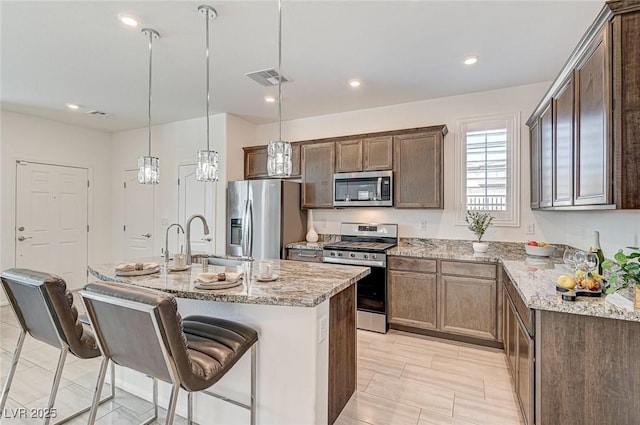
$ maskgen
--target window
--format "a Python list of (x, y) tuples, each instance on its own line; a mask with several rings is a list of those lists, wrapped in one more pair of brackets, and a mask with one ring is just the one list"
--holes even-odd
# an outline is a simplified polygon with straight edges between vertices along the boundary
[(461, 120), (457, 123), (456, 146), (456, 196), (457, 224), (465, 224), (466, 210), (472, 210), (488, 212), (495, 216), (493, 224), (499, 226), (519, 226), (519, 113), (488, 117)]

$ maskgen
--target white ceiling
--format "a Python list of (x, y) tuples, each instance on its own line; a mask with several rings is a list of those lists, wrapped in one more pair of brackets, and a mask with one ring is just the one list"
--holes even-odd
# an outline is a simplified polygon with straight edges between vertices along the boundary
[[(283, 74), (293, 82), (283, 85), (283, 120), (287, 120), (487, 90), (552, 80), (604, 3), (599, 1), (334, 1), (283, 0)], [(154, 27), (162, 36), (154, 43), (153, 124), (157, 124), (204, 116), (205, 98), (204, 19), (196, 10), (204, 1), (1, 1), (1, 62), (0, 99), (2, 108), (111, 132), (147, 125), (148, 39), (137, 29), (124, 28), (116, 17), (124, 11), (140, 17), (143, 26)], [(211, 23), (212, 69), (212, 113), (230, 112), (255, 123), (277, 122), (277, 104), (264, 104), (264, 96), (277, 94), (277, 88), (264, 88), (244, 75), (248, 72), (277, 66), (277, 1), (209, 1), (205, 2), (216, 8), (220, 16)], [(80, 103), (84, 110), (97, 109), (109, 113), (109, 117), (96, 117), (66, 109), (66, 102)], [(474, 67), (463, 66), (462, 59), (470, 54), (481, 57)], [(361, 78), (362, 86), (356, 90), (348, 88), (347, 80)]]

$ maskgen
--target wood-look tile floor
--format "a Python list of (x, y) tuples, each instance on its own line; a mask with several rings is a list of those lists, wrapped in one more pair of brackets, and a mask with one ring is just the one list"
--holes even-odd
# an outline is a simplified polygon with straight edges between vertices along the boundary
[(384, 335), (365, 331), (358, 331), (358, 375), (357, 390), (337, 420), (336, 425), (521, 425), (522, 421), (512, 388), (503, 351), (393, 331)]
[[(357, 390), (335, 423), (339, 425), (522, 425), (504, 358), (502, 351), (481, 348), (393, 331), (385, 335), (358, 330), (358, 375)], [(7, 404), (6, 409), (39, 408), (46, 405), (59, 351), (27, 336)], [(99, 366), (100, 359), (80, 360), (68, 355), (56, 403), (59, 418), (90, 404)], [(151, 416), (151, 403), (118, 389), (115, 400), (103, 404), (98, 411), (96, 425), (125, 424), (137, 424)], [(0, 308), (0, 388), (4, 383), (20, 330), (13, 313), (7, 305)], [(40, 424), (42, 420), (30, 419), (9, 419), (10, 425)], [(70, 422), (71, 425), (86, 424), (87, 413)], [(186, 424), (184, 418), (176, 416), (175, 425)], [(164, 423), (165, 410), (160, 409), (160, 419), (157, 423)]]

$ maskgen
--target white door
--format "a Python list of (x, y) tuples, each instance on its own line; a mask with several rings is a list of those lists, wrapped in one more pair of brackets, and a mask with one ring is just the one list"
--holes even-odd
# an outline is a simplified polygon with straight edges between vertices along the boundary
[(178, 219), (181, 225), (186, 226), (186, 222), (191, 215), (196, 214), (200, 214), (204, 215), (207, 221), (210, 231), (209, 237), (204, 238), (203, 226), (199, 219), (193, 220), (191, 228), (191, 247), (192, 253), (203, 252), (210, 253), (214, 253), (215, 223), (215, 209), (214, 209), (217, 186), (217, 184), (212, 182), (201, 182), (197, 181), (195, 172), (196, 164), (179, 165), (179, 177), (178, 186), (179, 190)]
[(138, 170), (125, 170), (124, 189), (124, 224), (123, 228), (125, 236), (124, 258), (120, 260), (134, 260), (153, 256), (154, 237), (153, 230), (153, 216), (154, 194), (153, 185), (143, 184), (138, 183)]
[(69, 289), (79, 289), (87, 283), (88, 232), (88, 169), (35, 163), (20, 161), (17, 166), (16, 221), (16, 262), (16, 267), (32, 269), (61, 276), (66, 282)]

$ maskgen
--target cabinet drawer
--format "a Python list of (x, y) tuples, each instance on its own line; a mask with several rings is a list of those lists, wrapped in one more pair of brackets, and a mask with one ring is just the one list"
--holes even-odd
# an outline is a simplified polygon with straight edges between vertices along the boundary
[(293, 249), (292, 249), (288, 249), (288, 260), (302, 261), (315, 262), (322, 262), (322, 251), (318, 250)]
[(535, 315), (534, 310), (528, 308), (520, 296), (517, 290), (509, 277), (505, 271), (503, 271), (503, 283), (505, 291), (516, 312), (518, 317), (522, 320), (523, 325), (531, 336), (535, 336)]
[(495, 264), (484, 264), (468, 262), (448, 261), (441, 261), (441, 274), (468, 276), (476, 278), (492, 279), (496, 279), (497, 273)]
[(404, 257), (399, 257), (391, 256), (387, 258), (387, 260), (389, 269), (398, 270), (402, 270), (416, 272), (437, 273), (437, 264), (436, 260), (427, 259), (423, 259)]

